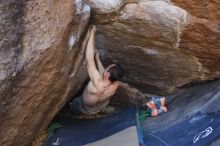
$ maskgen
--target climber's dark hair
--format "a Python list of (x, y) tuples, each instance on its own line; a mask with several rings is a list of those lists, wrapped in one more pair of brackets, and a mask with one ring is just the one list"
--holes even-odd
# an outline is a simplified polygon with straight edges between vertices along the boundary
[(110, 72), (109, 80), (112, 82), (121, 80), (124, 74), (124, 68), (121, 66), (123, 65), (121, 65), (117, 63), (118, 64), (116, 64), (108, 69), (109, 74)]

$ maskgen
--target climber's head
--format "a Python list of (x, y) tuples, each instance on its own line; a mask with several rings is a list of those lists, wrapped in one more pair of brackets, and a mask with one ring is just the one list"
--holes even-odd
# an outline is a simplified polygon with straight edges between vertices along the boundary
[(113, 65), (109, 65), (105, 70), (103, 74), (103, 78), (106, 79), (107, 79), (112, 82), (121, 80), (121, 78), (122, 78), (124, 74), (124, 70), (122, 66), (119, 64), (111, 64)]

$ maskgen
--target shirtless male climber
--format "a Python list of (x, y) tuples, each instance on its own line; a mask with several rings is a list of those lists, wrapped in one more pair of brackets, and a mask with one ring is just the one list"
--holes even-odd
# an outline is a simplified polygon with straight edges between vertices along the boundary
[[(78, 97), (73, 99), (74, 100), (68, 104), (70, 104), (70, 108), (73, 113), (78, 113), (90, 115), (95, 114), (101, 111), (105, 110), (110, 101), (110, 97), (114, 94), (119, 86), (128, 87), (128, 84), (123, 83), (119, 81), (123, 76), (124, 72), (124, 70), (120, 64), (114, 64), (110, 65), (105, 69), (102, 64), (100, 60), (98, 51), (95, 47), (95, 38), (96, 28), (94, 25), (91, 30), (91, 33), (87, 44), (86, 51), (86, 57), (87, 69), (90, 80), (88, 84), (84, 90), (82, 95)], [(144, 106), (147, 106), (151, 111), (151, 116), (155, 116), (159, 115), (159, 114), (167, 111), (166, 107), (164, 106), (165, 102), (165, 98), (148, 98), (147, 100), (143, 100), (143, 96), (139, 98), (144, 101)], [(138, 100), (138, 96), (137, 98), (134, 100)]]
[(80, 113), (90, 115), (95, 114), (105, 109), (106, 107), (109, 103), (110, 98), (116, 91), (120, 84), (119, 80), (123, 77), (124, 71), (121, 65), (119, 64), (114, 64), (110, 65), (105, 69), (102, 64), (100, 60), (98, 51), (95, 47), (95, 43), (94, 45), (95, 39), (96, 28), (94, 25), (91, 30), (91, 32), (86, 49), (86, 57), (87, 69), (90, 80), (88, 84), (85, 88), (83, 92), (82, 96), (75, 98), (70, 104), (70, 108), (72, 112), (76, 113)]

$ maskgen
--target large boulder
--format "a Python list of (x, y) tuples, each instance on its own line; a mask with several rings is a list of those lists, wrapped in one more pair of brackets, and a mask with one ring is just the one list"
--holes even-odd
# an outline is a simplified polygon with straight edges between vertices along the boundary
[(17, 0), (3, 0), (0, 4), (0, 49), (0, 126), (0, 145), (4, 146), (7, 145), (30, 145), (31, 141), (39, 134), (39, 131), (46, 127), (55, 115), (64, 105), (69, 99), (73, 95), (80, 89), (87, 76), (85, 65), (84, 49), (86, 44), (85, 38), (89, 20), (90, 14), (90, 7), (79, 0), (75, 1), (69, 0), (64, 1), (62, 0), (50, 1), (40, 0), (36, 1), (32, 0), (27, 1)]
[(91, 6), (93, 13), (93, 23), (98, 26), (98, 32), (96, 40), (97, 47), (105, 64), (116, 62), (123, 64), (127, 73), (124, 81), (129, 83), (143, 92), (150, 92), (156, 94), (165, 94), (170, 93), (182, 86), (192, 82), (198, 82), (206, 80), (211, 80), (220, 77), (220, 26), (219, 1), (204, 1), (196, 0), (192, 1), (176, 0), (171, 1), (167, 0), (85, 0), (87, 4)]

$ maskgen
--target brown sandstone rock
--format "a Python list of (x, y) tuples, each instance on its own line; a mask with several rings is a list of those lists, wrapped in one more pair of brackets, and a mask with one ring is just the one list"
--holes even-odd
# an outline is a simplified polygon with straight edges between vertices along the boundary
[(184, 29), (180, 38), (180, 49), (184, 52), (193, 56), (197, 58), (201, 71), (201, 77), (204, 79), (209, 79), (218, 78), (220, 75), (220, 19), (220, 1), (216, 0), (206, 1), (202, 0), (191, 0), (187, 1), (179, 0), (172, 0), (173, 3), (189, 12), (191, 18), (188, 20), (188, 24)]
[[(174, 4), (167, 0), (110, 0), (106, 1), (96, 0), (86, 0), (93, 10), (93, 23), (98, 25), (97, 46), (100, 52), (102, 58), (105, 63), (119, 62), (124, 65), (127, 72), (126, 76), (124, 80), (144, 92), (159, 94), (164, 94), (173, 92), (176, 88), (195, 81), (208, 80), (220, 77), (220, 52), (219, 48), (220, 44), (219, 33), (219, 17), (217, 1), (213, 1), (207, 4), (208, 1), (193, 1), (173, 0)], [(203, 5), (208, 5), (204, 8)]]
[(46, 127), (57, 112), (62, 108), (69, 98), (77, 92), (87, 77), (84, 60), (84, 53), (85, 43), (84, 39), (88, 25), (88, 21), (90, 16), (90, 8), (81, 1), (63, 0), (50, 1), (40, 0), (36, 1), (32, 0), (27, 1), (7, 0), (3, 0), (0, 4), (0, 39), (0, 90), (0, 145), (4, 146), (7, 145), (30, 145), (31, 141), (38, 135), (40, 130)]
[(220, 1), (218, 0), (185, 0), (171, 0), (171, 2), (180, 7), (188, 11), (190, 14), (200, 18), (202, 18), (210, 20), (215, 20), (219, 21), (220, 19), (220, 10), (219, 12), (220, 6)]

